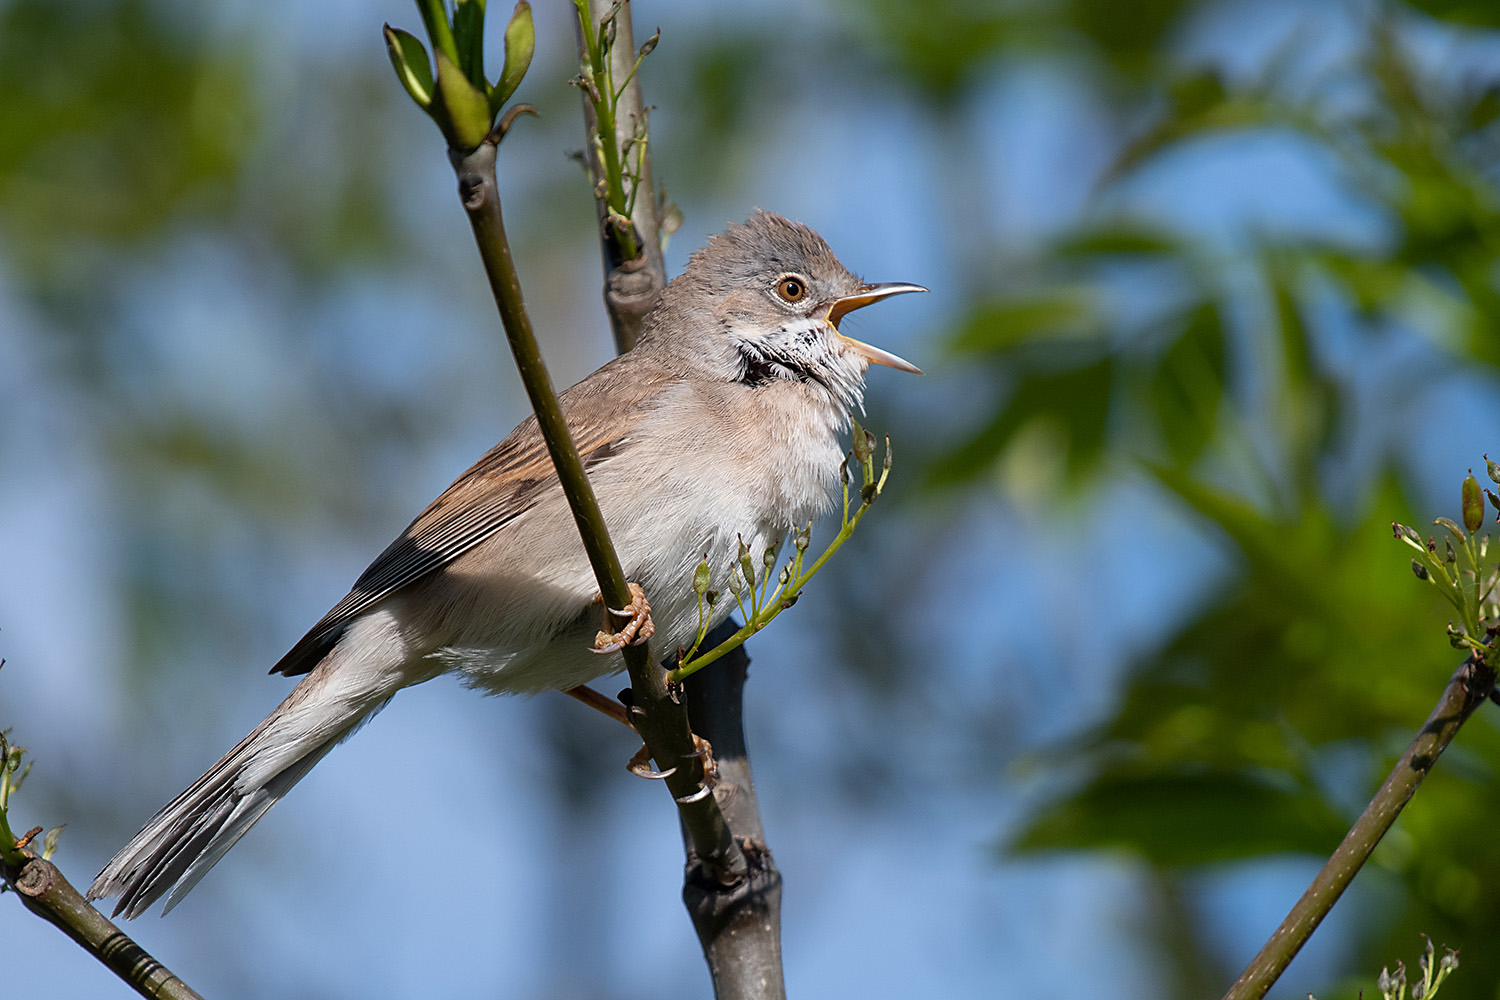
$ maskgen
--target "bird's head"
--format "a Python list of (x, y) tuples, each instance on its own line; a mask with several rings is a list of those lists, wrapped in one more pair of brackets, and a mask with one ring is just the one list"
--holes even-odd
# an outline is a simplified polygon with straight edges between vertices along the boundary
[(673, 346), (699, 352), (698, 361), (708, 363), (718, 376), (759, 386), (777, 378), (818, 384), (844, 407), (859, 406), (865, 374), (871, 362), (918, 374), (920, 369), (891, 353), (844, 335), (838, 327), (848, 313), (893, 295), (927, 290), (919, 285), (904, 283), (868, 284), (842, 266), (824, 240), (808, 226), (762, 211), (714, 236), (690, 258), (687, 267), (666, 291), (660, 312), (677, 320), (651, 324), (653, 337), (661, 338), (667, 325), (694, 331), (712, 325), (710, 337)]

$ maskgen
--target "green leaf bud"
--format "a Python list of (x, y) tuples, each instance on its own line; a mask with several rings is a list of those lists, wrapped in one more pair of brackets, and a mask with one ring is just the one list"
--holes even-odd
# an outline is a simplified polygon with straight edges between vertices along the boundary
[(857, 420), (852, 420), (852, 450), (854, 458), (862, 465), (868, 464), (873, 446), (873, 436), (869, 434)]
[(426, 50), (417, 38), (404, 30), (392, 28), (388, 23), (383, 29), (389, 57), (403, 88), (420, 108), (427, 110), (431, 105), (435, 88), (433, 74)]
[[(1445, 517), (1435, 518), (1433, 524), (1446, 528), (1453, 535), (1455, 539), (1461, 543), (1465, 541), (1466, 537), (1459, 525), (1455, 522)], [(1435, 551), (1435, 544), (1429, 539), (1429, 549)]]
[(491, 112), (495, 114), (514, 93), (522, 81), (533, 58), (535, 47), (535, 31), (531, 7), (525, 0), (521, 0), (516, 5), (505, 30), (504, 41), (505, 56), (501, 76), (489, 96)]
[(1470, 471), (1463, 481), (1461, 493), (1463, 523), (1470, 533), (1477, 532), (1484, 524), (1484, 500), (1479, 482)]
[(471, 83), (459, 68), (440, 51), (435, 56), (437, 67), (437, 90), (451, 128), (447, 135), (451, 148), (466, 153), (475, 149), (483, 143), (491, 128), (492, 116), (487, 97)]

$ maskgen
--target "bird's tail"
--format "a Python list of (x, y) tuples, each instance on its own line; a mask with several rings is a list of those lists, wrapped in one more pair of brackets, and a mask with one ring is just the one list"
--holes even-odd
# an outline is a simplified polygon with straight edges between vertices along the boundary
[(347, 646), (340, 644), (293, 689), (281, 705), (187, 789), (158, 811), (135, 837), (104, 867), (87, 892), (89, 900), (120, 896), (113, 913), (134, 919), (170, 889), (163, 913), (170, 911), (250, 828), (330, 750), (379, 710), (400, 687), (415, 680), (389, 664), (349, 662)]

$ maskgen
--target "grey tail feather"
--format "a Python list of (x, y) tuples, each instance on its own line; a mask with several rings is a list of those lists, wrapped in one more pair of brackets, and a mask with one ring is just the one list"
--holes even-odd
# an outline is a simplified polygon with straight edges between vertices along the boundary
[(339, 741), (337, 737), (314, 746), (259, 787), (244, 790), (236, 786), (254, 757), (260, 737), (275, 717), (273, 713), (187, 789), (158, 811), (132, 840), (105, 866), (86, 893), (89, 900), (120, 895), (112, 915), (135, 919), (171, 888), (163, 913), (169, 912), (246, 832)]

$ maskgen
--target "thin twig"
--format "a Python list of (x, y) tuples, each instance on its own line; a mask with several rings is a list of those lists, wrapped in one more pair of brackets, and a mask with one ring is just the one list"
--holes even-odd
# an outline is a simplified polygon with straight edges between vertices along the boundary
[(1222, 1000), (1259, 1000), (1271, 988), (1343, 893), (1469, 716), (1495, 689), (1495, 670), (1473, 657), (1457, 669), (1423, 727), (1350, 831), (1290, 912)]

